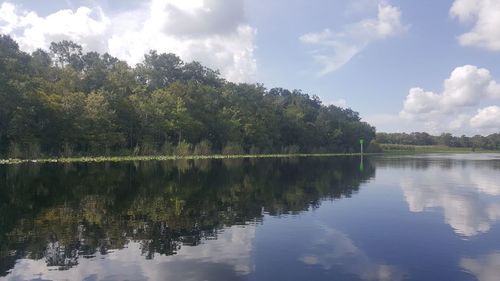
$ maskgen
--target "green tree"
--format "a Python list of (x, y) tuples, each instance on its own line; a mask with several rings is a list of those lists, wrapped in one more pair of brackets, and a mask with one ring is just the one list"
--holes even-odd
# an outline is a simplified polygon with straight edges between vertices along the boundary
[(85, 135), (88, 140), (90, 151), (100, 152), (104, 152), (108, 154), (111, 149), (119, 147), (123, 144), (123, 137), (121, 133), (116, 130), (116, 116), (114, 111), (110, 107), (108, 102), (105, 97), (103, 92), (93, 92), (86, 97), (84, 110), (85, 122)]
[[(36, 154), (58, 155), (114, 153), (153, 153), (172, 151), (174, 146), (183, 143), (206, 152), (202, 144), (210, 143), (210, 150), (220, 152), (236, 146), (238, 151), (266, 153), (275, 152), (329, 152), (356, 151), (358, 138), (364, 138), (368, 144), (374, 137), (375, 129), (360, 119), (359, 114), (351, 109), (323, 105), (318, 97), (300, 91), (277, 88), (268, 90), (261, 84), (231, 83), (221, 78), (219, 72), (204, 66), (198, 62), (184, 62), (174, 54), (166, 54), (153, 51), (146, 54), (143, 62), (134, 67), (109, 55), (92, 52), (84, 53), (82, 46), (70, 41), (63, 41), (51, 44), (50, 53), (39, 49), (30, 54), (20, 51), (17, 43), (8, 36), (0, 36), (0, 130), (0, 155), (5, 156), (10, 151), (20, 155), (32, 156)], [(385, 135), (387, 141), (399, 143), (431, 143), (437, 139), (424, 133)], [(498, 147), (498, 138), (494, 136), (481, 139), (481, 147)], [(475, 143), (467, 138), (455, 138), (451, 136), (449, 145), (463, 146)]]

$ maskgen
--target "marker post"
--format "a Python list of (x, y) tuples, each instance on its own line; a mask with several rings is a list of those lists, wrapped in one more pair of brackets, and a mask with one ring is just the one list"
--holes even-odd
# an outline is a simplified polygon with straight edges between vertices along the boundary
[(360, 145), (361, 156), (359, 157), (361, 158), (360, 161), (360, 170), (362, 173), (364, 169), (363, 158), (363, 149), (364, 139), (360, 139), (359, 141)]

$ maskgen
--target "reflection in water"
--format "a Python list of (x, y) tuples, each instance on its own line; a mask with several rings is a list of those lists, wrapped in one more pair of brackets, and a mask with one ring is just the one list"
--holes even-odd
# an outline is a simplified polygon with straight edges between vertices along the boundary
[(8, 276), (14, 280), (28, 280), (37, 275), (49, 280), (82, 280), (86, 278), (90, 280), (205, 280), (209, 277), (213, 280), (235, 280), (253, 271), (253, 265), (250, 257), (251, 245), (255, 235), (255, 225), (249, 225), (244, 228), (236, 226), (227, 229), (213, 240), (208, 240), (197, 246), (189, 246), (179, 249), (176, 256), (159, 256), (152, 261), (144, 259), (141, 255), (144, 246), (139, 242), (132, 241), (127, 244), (126, 248), (111, 252), (106, 255), (99, 253), (90, 258), (80, 260), (79, 266), (67, 271), (52, 270), (46, 264), (44, 260), (21, 259)]
[(472, 274), (476, 277), (478, 281), (498, 281), (500, 277), (500, 252), (496, 252), (482, 257), (476, 258), (462, 258), (460, 261), (460, 265), (463, 269)]
[(360, 249), (355, 244), (347, 235), (328, 226), (322, 226), (322, 232), (318, 233), (318, 237), (314, 239), (310, 248), (311, 254), (307, 254), (299, 259), (304, 263), (310, 265), (318, 265), (327, 270), (333, 269), (359, 276), (360, 280), (375, 281), (396, 281), (403, 280), (403, 273), (394, 267), (389, 265), (374, 262)]
[(364, 157), (362, 170), (359, 157), (242, 160), (137, 162), (89, 164), (25, 164), (0, 167), (0, 280), (310, 280), (354, 280), (377, 281), (428, 280), (498, 280), (500, 264), (500, 226), (496, 224), (500, 218), (500, 160), (488, 154), (456, 156)]
[(168, 278), (179, 279), (233, 280), (251, 273), (254, 267), (251, 258), (251, 245), (255, 235), (255, 228), (261, 221), (264, 213), (269, 215), (296, 214), (319, 206), (322, 200), (352, 196), (361, 183), (374, 175), (374, 170), (369, 161), (365, 161), (363, 173), (358, 170), (359, 159), (352, 158), (319, 159), (271, 159), (267, 160), (148, 162), (61, 165), (57, 164), (0, 166), (0, 213), (0, 276), (7, 275), (9, 279), (85, 279), (139, 279), (163, 280)]
[(442, 208), (444, 212), (445, 222), (451, 226), (457, 234), (465, 236), (472, 236), (489, 231), (492, 225), (500, 219), (500, 197), (493, 201), (491, 197), (500, 196), (500, 168), (497, 172), (498, 165), (492, 165), (494, 158), (489, 158), (485, 155), (478, 155), (472, 160), (466, 158), (470, 156), (440, 158), (435, 156), (431, 158), (400, 158), (393, 161), (383, 160), (381, 164), (376, 166), (390, 165), (394, 168), (412, 167), (412, 169), (403, 171), (400, 177), (400, 183), (410, 210), (414, 212), (422, 212), (429, 208)]

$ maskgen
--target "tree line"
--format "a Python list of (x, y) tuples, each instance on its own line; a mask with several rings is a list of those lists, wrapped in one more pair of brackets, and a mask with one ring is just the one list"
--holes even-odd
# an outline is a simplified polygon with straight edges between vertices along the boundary
[(311, 96), (299, 90), (289, 90), (281, 88), (266, 89), (262, 84), (232, 83), (222, 78), (218, 71), (206, 67), (197, 62), (185, 62), (175, 55), (149, 51), (142, 62), (133, 67), (106, 53), (88, 52), (84, 53), (82, 47), (74, 42), (64, 41), (51, 44), (50, 51), (39, 49), (30, 54), (20, 50), (18, 45), (10, 36), (0, 35), (0, 156), (12, 158), (33, 158), (46, 156), (115, 155), (193, 154), (200, 155), (215, 153), (231, 154), (248, 153), (343, 152), (358, 151), (358, 138), (364, 138), (369, 143), (375, 136), (375, 128), (361, 121), (358, 113), (350, 109), (323, 105), (318, 96)]
[(382, 144), (391, 144), (414, 145), (442, 145), (450, 147), (462, 147), (474, 149), (478, 148), (490, 150), (500, 150), (500, 133), (491, 134), (487, 136), (475, 135), (471, 137), (463, 135), (459, 137), (448, 133), (444, 133), (438, 136), (434, 136), (424, 132), (402, 133), (384, 133), (380, 132), (376, 134), (376, 142)]

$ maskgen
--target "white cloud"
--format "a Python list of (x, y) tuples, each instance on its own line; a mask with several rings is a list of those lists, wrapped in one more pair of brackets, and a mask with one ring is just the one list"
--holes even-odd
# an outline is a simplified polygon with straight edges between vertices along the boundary
[(52, 41), (71, 40), (82, 45), (88, 51), (107, 52), (132, 64), (142, 61), (144, 54), (152, 49), (162, 52), (173, 52), (186, 61), (197, 60), (210, 67), (220, 69), (223, 76), (232, 81), (253, 81), (256, 70), (256, 62), (254, 56), (254, 41), (256, 30), (245, 22), (243, 0), (228, 1), (214, 0), (189, 0), (185, 1), (163, 0), (151, 0), (137, 9), (114, 15), (106, 15), (99, 6), (93, 8), (81, 7), (75, 10), (61, 10), (42, 18), (33, 11), (25, 11), (13, 4), (5, 2), (0, 6), (0, 32), (11, 35), (20, 45), (23, 50), (32, 51), (38, 48), (47, 49)]
[(470, 119), (470, 123), (472, 127), (477, 128), (495, 129), (500, 130), (500, 107), (498, 106), (491, 106), (481, 109), (478, 110), (477, 114)]
[(411, 88), (408, 95), (405, 100), (404, 103), (403, 115), (414, 115), (430, 113), (434, 112), (440, 109), (441, 96), (432, 92), (427, 92), (420, 88)]
[(334, 100), (330, 102), (328, 102), (328, 101), (324, 103), (326, 106), (333, 105), (338, 107), (347, 108), (348, 104), (347, 106), (347, 101), (345, 99), (339, 98), (341, 99)]
[(437, 111), (442, 112), (448, 112), (465, 107), (477, 106), (483, 99), (500, 97), (500, 87), (492, 77), (490, 73), (487, 69), (481, 68), (471, 65), (465, 65), (454, 69), (449, 78), (444, 81), (444, 90), (440, 95), (433, 92), (427, 92), (420, 88), (414, 88), (410, 89), (409, 93), (404, 103), (403, 114), (408, 115), (419, 115), (433, 113)]
[(417, 120), (410, 119), (401, 117), (399, 113), (375, 113), (362, 116), (362, 120), (367, 122), (375, 126), (378, 132), (385, 132), (389, 133), (398, 132), (415, 132), (426, 131), (432, 134), (440, 134), (441, 132), (434, 127), (430, 122), (424, 122)]
[(458, 37), (460, 44), (466, 46), (473, 46), (496, 51), (500, 51), (500, 1), (494, 0), (455, 0), (450, 10), (450, 15), (463, 23), (473, 23), (473, 27), (470, 31), (463, 34)]
[(443, 100), (442, 101), (443, 105), (446, 109), (455, 107), (474, 106), (482, 99), (490, 97), (491, 98), (500, 97), (500, 86), (493, 79), (490, 73), (487, 69), (481, 68), (471, 65), (467, 65), (455, 68), (451, 74), (450, 78), (447, 79), (444, 84)]
[(478, 111), (477, 115), (473, 116), (482, 103), (494, 100), (500, 98), (500, 86), (492, 77), (489, 71), (486, 69), (471, 65), (465, 65), (454, 69), (449, 78), (444, 81), (444, 89), (442, 93), (437, 93), (423, 90), (422, 88), (411, 88), (404, 102), (400, 116), (404, 119), (416, 121), (426, 124), (427, 129), (437, 131), (445, 131), (449, 130), (453, 132), (470, 133), (484, 133), (489, 131), (481, 129), (492, 128), (495, 123), (494, 118), (496, 117), (494, 108), (489, 107)]
[(16, 15), (16, 10), (14, 5), (9, 3), (2, 3), (2, 5), (0, 5), (0, 33), (2, 33), (6, 34), (12, 32), (15, 26), (17, 26), (19, 20), (17, 14)]
[(0, 29), (3, 33), (10, 34), (17, 40), (23, 50), (32, 51), (38, 48), (48, 49), (52, 41), (70, 40), (81, 43), (87, 50), (106, 51), (105, 42), (101, 37), (105, 36), (110, 25), (111, 21), (103, 12), (100, 8), (91, 9), (87, 7), (81, 7), (74, 11), (70, 10), (61, 10), (49, 15), (46, 17), (40, 17), (34, 12), (30, 12), (21, 10), (11, 3), (5, 2), (0, 6), (0, 18)]
[(401, 24), (401, 12), (399, 8), (386, 4), (378, 4), (378, 18), (366, 19), (356, 23), (344, 26), (341, 32), (334, 32), (327, 28), (320, 32), (303, 34), (299, 39), (302, 43), (316, 46), (320, 48), (313, 51), (313, 57), (315, 61), (323, 66), (320, 75), (325, 75), (338, 69), (347, 63), (371, 43), (375, 41), (384, 39), (404, 33), (408, 30), (408, 26)]
[(467, 123), (469, 122), (470, 116), (466, 114), (459, 114), (458, 116), (454, 117), (454, 120), (450, 121), (448, 125), (451, 131), (458, 131), (468, 125)]

